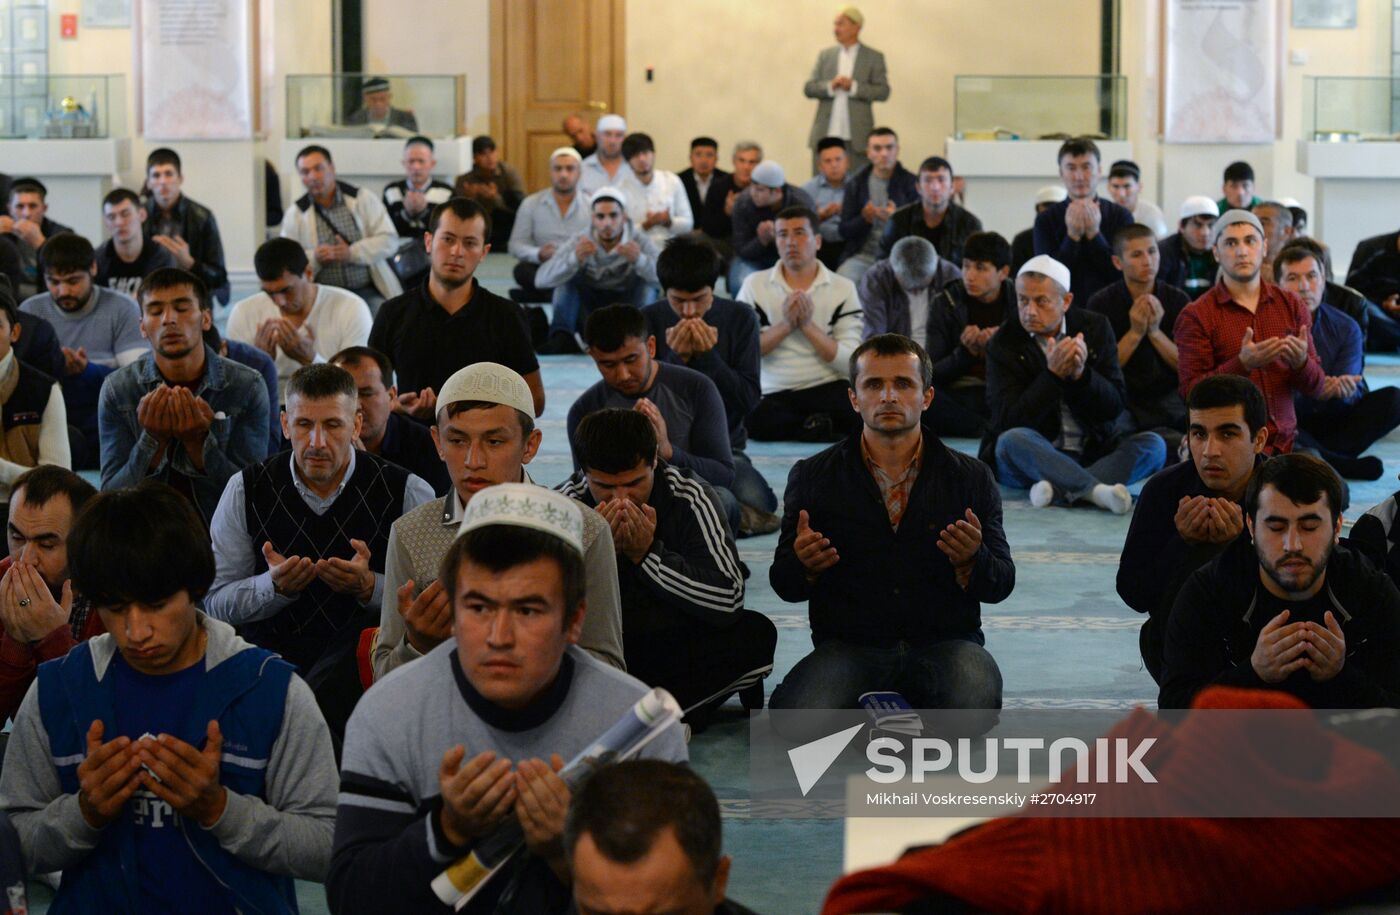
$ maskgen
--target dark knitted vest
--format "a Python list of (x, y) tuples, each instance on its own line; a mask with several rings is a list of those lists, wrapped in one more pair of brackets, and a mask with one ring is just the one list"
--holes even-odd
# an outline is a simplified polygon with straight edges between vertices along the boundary
[[(261, 546), (268, 541), (281, 556), (348, 559), (354, 556), (351, 539), (363, 540), (370, 548), (372, 570), (383, 573), (390, 526), (402, 513), (408, 471), (368, 453), (358, 451), (354, 473), (329, 509), (319, 517), (309, 508), (295, 487), (288, 451), (244, 469), (246, 520), (255, 558), (255, 575), (268, 569)], [(305, 671), (336, 634), (349, 625), (361, 623), (366, 611), (353, 596), (338, 594), (318, 577), (296, 600), (271, 618), (244, 625), (239, 631), (251, 642), (282, 654)]]
[(3, 440), (0, 444), (0, 457), (27, 467), (37, 466), (39, 454), (38, 444), (42, 421), (55, 381), (52, 377), (25, 363), (16, 363), (17, 377), (14, 389), (0, 408), (0, 419), (3, 423)]

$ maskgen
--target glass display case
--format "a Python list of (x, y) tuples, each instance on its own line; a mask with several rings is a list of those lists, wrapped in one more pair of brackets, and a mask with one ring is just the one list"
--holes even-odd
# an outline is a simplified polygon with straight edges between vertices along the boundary
[(126, 98), (124, 77), (120, 75), (50, 75), (22, 74), (0, 76), (0, 138), (85, 139), (125, 137)]
[(287, 137), (362, 139), (381, 138), (402, 139), (419, 134), (438, 139), (465, 134), (465, 77), (461, 75), (409, 75), (354, 73), (340, 73), (325, 75), (288, 75), (286, 82)]
[(1101, 76), (955, 76), (954, 124), (956, 140), (1060, 140), (1077, 137), (1111, 140), (1126, 139), (1126, 77), (1105, 75)]
[(1304, 78), (1304, 101), (1303, 122), (1306, 139), (1316, 142), (1391, 142), (1400, 140), (1400, 79), (1388, 77), (1340, 77), (1313, 76)]

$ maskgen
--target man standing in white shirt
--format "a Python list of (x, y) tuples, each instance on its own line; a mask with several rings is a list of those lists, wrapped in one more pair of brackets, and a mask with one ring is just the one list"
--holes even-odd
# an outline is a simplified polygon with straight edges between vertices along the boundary
[(862, 307), (854, 283), (823, 266), (816, 257), (821, 243), (818, 215), (806, 207), (790, 207), (780, 212), (774, 221), (779, 263), (773, 267), (747, 276), (736, 298), (755, 307), (760, 325), (760, 382), (763, 398), (745, 421), (752, 439), (830, 441), (842, 438), (859, 428), (859, 415), (853, 410), (848, 395), (847, 369), (851, 355), (861, 341), (863, 322)]
[(315, 362), (324, 362), (347, 347), (366, 345), (373, 321), (367, 304), (350, 290), (314, 282), (309, 261), (302, 246), (292, 239), (278, 238), (263, 243), (255, 254), (255, 268), (262, 291), (234, 304), (229, 316), (225, 337), (257, 347), (274, 359), (278, 375), (278, 404), (284, 404), (287, 381), (297, 369)]
[(590, 195), (607, 186), (616, 187), (633, 173), (622, 153), (622, 145), (627, 129), (626, 120), (619, 115), (609, 114), (599, 118), (596, 129), (597, 149), (590, 155), (583, 159), (579, 184), (581, 190)]
[(661, 247), (668, 238), (688, 233), (694, 226), (693, 214), (684, 185), (675, 173), (655, 168), (655, 149), (651, 137), (644, 133), (634, 133), (623, 139), (622, 154), (632, 172), (632, 176), (620, 185), (628, 199), (626, 209), (635, 227), (648, 235)]
[(822, 50), (804, 90), (806, 97), (820, 100), (808, 144), (814, 151), (814, 174), (819, 170), (816, 155), (817, 145), (822, 138), (832, 136), (847, 140), (851, 155), (850, 172), (855, 173), (867, 163), (863, 154), (867, 137), (874, 125), (872, 102), (886, 100), (890, 93), (883, 54), (859, 42), (859, 34), (864, 23), (864, 16), (855, 6), (846, 6), (837, 15), (833, 26), (837, 45)]

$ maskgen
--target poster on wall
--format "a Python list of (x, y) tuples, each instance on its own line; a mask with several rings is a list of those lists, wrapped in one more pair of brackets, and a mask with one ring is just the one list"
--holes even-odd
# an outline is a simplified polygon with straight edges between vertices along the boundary
[(137, 64), (142, 131), (146, 137), (159, 140), (236, 139), (252, 137), (255, 128), (252, 109), (251, 0), (138, 0), (137, 39), (139, 43)]
[(1166, 143), (1272, 143), (1278, 131), (1282, 46), (1280, 5), (1273, 0), (1169, 0), (1165, 3), (1163, 89), (1163, 132)]

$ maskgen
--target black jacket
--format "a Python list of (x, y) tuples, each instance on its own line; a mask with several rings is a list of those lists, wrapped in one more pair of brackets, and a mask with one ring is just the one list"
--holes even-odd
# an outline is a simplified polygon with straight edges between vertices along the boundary
[[(709, 628), (726, 628), (736, 622), (743, 607), (745, 591), (743, 568), (722, 508), (712, 488), (691, 471), (669, 465), (658, 459), (652, 492), (648, 504), (656, 511), (656, 528), (651, 550), (639, 565), (619, 556), (617, 571), (624, 631), (651, 633), (694, 629), (697, 623)], [(558, 486), (558, 490), (592, 509), (597, 507), (582, 470)]]
[[(181, 225), (180, 237), (188, 243), (195, 263), (191, 269), (204, 283), (207, 289), (223, 304), (228, 304), (230, 289), (221, 239), (216, 219), (209, 209), (182, 194), (175, 204), (175, 214)], [(157, 204), (153, 196), (147, 198), (146, 205), (148, 217), (143, 226), (147, 239), (157, 232), (159, 213)]]
[[(980, 602), (998, 603), (1012, 593), (1016, 572), (1003, 530), (1000, 492), (986, 466), (948, 447), (925, 425), (922, 462), (898, 531), (893, 531), (879, 488), (863, 460), (859, 433), (795, 464), (788, 478), (780, 536), (769, 576), (775, 592), (787, 602), (808, 601), (814, 644), (831, 637), (863, 645), (889, 646), (900, 640), (928, 640), (953, 636), (981, 638)], [(937, 545), (940, 531), (963, 516), (970, 507), (982, 524), (983, 541), (967, 592), (958, 586), (952, 564)], [(811, 583), (793, 549), (800, 510), (808, 511), (812, 528), (831, 540), (841, 559)]]
[(1363, 347), (1369, 330), (1369, 315), (1367, 298), (1357, 290), (1328, 280), (1324, 286), (1323, 301), (1347, 315), (1357, 322), (1362, 329)]
[(1346, 541), (1349, 547), (1364, 555), (1375, 567), (1384, 571), (1396, 582), (1400, 584), (1400, 549), (1395, 548), (1400, 544), (1400, 525), (1395, 524), (1397, 513), (1400, 508), (1400, 491), (1373, 507), (1357, 518)]
[(923, 220), (922, 200), (918, 200), (897, 209), (886, 224), (882, 237), (879, 254), (880, 258), (887, 258), (895, 242), (909, 235), (915, 235), (926, 238), (935, 244), (938, 255), (961, 268), (964, 244), (970, 235), (982, 231), (982, 224), (977, 217), (955, 203), (950, 203), (941, 226), (943, 241), (941, 245), (933, 241), (933, 230), (928, 229)]
[(1400, 248), (1396, 248), (1400, 232), (1392, 232), (1366, 238), (1359, 242), (1351, 259), (1345, 285), (1355, 288), (1373, 302), (1380, 302), (1391, 295), (1400, 292)]
[(1116, 339), (1106, 316), (1073, 306), (1065, 314), (1067, 336), (1083, 333), (1088, 352), (1084, 371), (1078, 380), (1063, 380), (1052, 373), (1037, 341), (1015, 320), (1008, 320), (990, 341), (987, 353), (987, 399), (992, 419), (987, 436), (983, 440), (978, 457), (995, 467), (995, 444), (1001, 433), (1015, 427), (1030, 427), (1054, 442), (1061, 432), (1061, 404), (1063, 400), (1084, 432), (1084, 460), (1093, 461), (1116, 446), (1115, 420), (1126, 406), (1125, 385), (1117, 357)]
[[(845, 243), (845, 250), (848, 255), (859, 252), (873, 226), (862, 216), (862, 211), (870, 196), (868, 180), (873, 171), (873, 165), (867, 164), (851, 178), (845, 189), (840, 220), (840, 233)], [(918, 202), (917, 177), (897, 162), (888, 182), (888, 198), (898, 207)]]
[(700, 199), (693, 168), (687, 168), (679, 174), (690, 204), (694, 220), (694, 226), (712, 239), (727, 239), (732, 235), (731, 217), (725, 211), (725, 201), (728, 193), (733, 187), (732, 173), (717, 169), (713, 172), (709, 189), (703, 205)]
[[(971, 372), (980, 360), (960, 344), (960, 337), (969, 320), (968, 295), (963, 281), (959, 279), (947, 285), (931, 304), (927, 329), (928, 351), (933, 363), (933, 380), (935, 387), (949, 384)], [(1017, 300), (1013, 281), (1007, 279), (1002, 282), (1001, 298), (1004, 309), (1003, 322), (1017, 321)]]
[[(1219, 555), (1226, 547), (1211, 543), (1188, 544), (1177, 531), (1175, 517), (1180, 499), (1197, 496), (1215, 497), (1219, 494), (1209, 489), (1200, 477), (1193, 460), (1186, 460), (1164, 468), (1146, 481), (1139, 495), (1121, 554), (1116, 584), (1118, 594), (1127, 605), (1139, 613), (1168, 616), (1183, 582), (1196, 570)], [(1265, 459), (1256, 457), (1256, 467)]]
[(1011, 246), (1012, 251), (1010, 269), (1010, 274), (1013, 278), (1018, 274), (1021, 267), (1034, 256), (1034, 228), (1028, 228), (1018, 233), (1013, 239)]
[(1345, 634), (1347, 655), (1342, 671), (1330, 681), (1315, 684), (1306, 671), (1297, 671), (1279, 684), (1266, 684), (1251, 667), (1250, 659), (1260, 631), (1274, 614), (1257, 606), (1264, 589), (1260, 581), (1255, 544), (1243, 534), (1212, 562), (1195, 572), (1185, 583), (1176, 600), (1168, 625), (1159, 708), (1187, 708), (1199, 690), (1214, 684), (1257, 689), (1277, 689), (1294, 695), (1316, 709), (1400, 707), (1400, 593), (1390, 579), (1344, 545), (1335, 547), (1328, 562), (1322, 594)]

